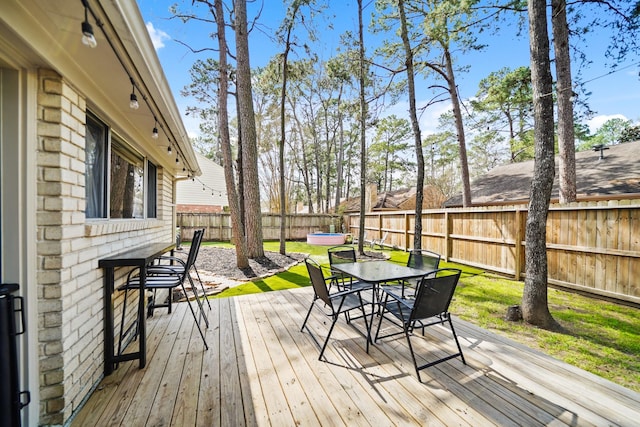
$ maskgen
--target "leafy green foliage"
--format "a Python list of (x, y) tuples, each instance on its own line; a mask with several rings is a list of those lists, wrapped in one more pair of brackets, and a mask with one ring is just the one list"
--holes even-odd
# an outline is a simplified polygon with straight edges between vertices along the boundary
[(613, 145), (627, 141), (622, 141), (624, 135), (627, 137), (632, 136), (633, 132), (627, 130), (633, 126), (631, 121), (619, 118), (614, 118), (606, 121), (596, 132), (593, 136), (586, 141), (582, 143), (577, 147), (577, 151), (583, 151), (588, 150), (597, 145)]
[(487, 77), (480, 81), (476, 99), (471, 101), (478, 134), (476, 138), (479, 142), (484, 140), (496, 143), (506, 142), (509, 152), (509, 157), (511, 162), (533, 159), (533, 98), (531, 82), (531, 72), (529, 67), (519, 67), (514, 70), (503, 68), (499, 71), (490, 73)]
[(406, 181), (405, 173), (409, 172), (414, 164), (410, 159), (410, 141), (412, 133), (409, 121), (393, 115), (381, 119), (376, 126), (376, 132), (372, 143), (369, 147), (369, 152), (367, 163), (368, 177), (370, 181), (378, 183), (378, 191), (391, 191), (400, 186)]

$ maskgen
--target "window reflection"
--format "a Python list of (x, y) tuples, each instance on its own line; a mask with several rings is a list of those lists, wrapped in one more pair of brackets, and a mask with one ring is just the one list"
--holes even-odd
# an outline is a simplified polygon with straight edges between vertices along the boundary
[(111, 169), (110, 214), (110, 218), (143, 218), (144, 212), (144, 166), (143, 159), (139, 156), (126, 148), (120, 143), (115, 141), (112, 145), (111, 162)]

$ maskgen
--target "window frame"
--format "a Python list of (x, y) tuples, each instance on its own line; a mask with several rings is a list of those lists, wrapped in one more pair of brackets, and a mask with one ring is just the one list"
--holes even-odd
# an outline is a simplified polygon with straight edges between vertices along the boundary
[[(107, 220), (111, 221), (157, 219), (158, 215), (159, 196), (158, 175), (159, 166), (148, 157), (129, 144), (126, 139), (115, 133), (110, 125), (87, 109), (86, 113), (85, 136), (85, 219), (90, 220)], [(140, 215), (136, 216), (134, 210), (131, 217), (113, 217), (111, 208), (112, 192), (112, 153), (117, 153), (118, 156), (131, 164), (135, 164), (135, 168), (140, 168), (141, 176), (138, 183), (142, 186), (141, 207), (138, 203)], [(89, 189), (96, 184), (90, 183), (89, 176), (90, 165), (86, 162), (92, 157), (88, 153), (89, 144), (87, 140), (89, 136), (89, 125), (102, 130), (101, 138), (103, 146), (101, 147), (103, 159), (99, 161), (102, 182), (98, 184), (102, 192), (102, 201), (93, 202), (92, 206), (100, 205), (101, 212), (95, 213), (90, 213), (89, 198), (94, 196)]]

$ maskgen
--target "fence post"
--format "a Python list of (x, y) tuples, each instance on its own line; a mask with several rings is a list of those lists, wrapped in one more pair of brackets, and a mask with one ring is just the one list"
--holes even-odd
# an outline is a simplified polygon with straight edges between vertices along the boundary
[(410, 239), (409, 227), (410, 221), (410, 217), (408, 213), (405, 213), (405, 240), (404, 248), (405, 246), (405, 251), (408, 251), (410, 247), (410, 243), (409, 239)]
[(445, 235), (445, 252), (444, 257), (445, 262), (447, 262), (451, 256), (452, 250), (452, 242), (450, 238), (452, 227), (452, 220), (450, 216), (450, 210), (445, 210), (444, 220), (445, 224), (444, 223)]
[(515, 247), (514, 254), (515, 258), (514, 267), (514, 272), (515, 280), (520, 280), (522, 271), (522, 255), (523, 251), (522, 240), (524, 234), (523, 231), (523, 219), (524, 217), (522, 209), (516, 208), (515, 211), (516, 218), (515, 219)]

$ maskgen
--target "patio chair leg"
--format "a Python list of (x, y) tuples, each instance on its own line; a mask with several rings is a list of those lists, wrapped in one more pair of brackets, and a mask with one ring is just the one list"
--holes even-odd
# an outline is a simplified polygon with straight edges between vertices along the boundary
[(404, 329), (405, 335), (407, 340), (409, 349), (412, 357), (413, 362), (419, 382), (423, 382), (421, 380), (420, 374), (420, 370), (417, 364), (417, 362), (411, 342), (410, 338), (409, 325), (405, 322)]
[[(205, 348), (205, 350), (208, 350), (208, 347), (204, 334), (200, 325), (200, 323), (193, 307), (190, 300), (187, 297), (187, 304), (188, 304), (194, 319), (197, 328), (203, 341)], [(184, 293), (186, 296), (186, 289), (183, 282), (182, 282), (181, 286)]]
[(325, 340), (323, 346), (319, 355), (318, 360), (322, 360), (322, 357), (325, 350), (329, 341), (329, 339), (333, 330), (338, 319), (338, 315), (334, 313), (332, 323)]
[(205, 290), (204, 285), (200, 277), (199, 272), (195, 266), (195, 263), (194, 266), (193, 266), (197, 276), (199, 282), (200, 282), (203, 293), (204, 297), (205, 295), (205, 300), (206, 300), (209, 308), (211, 311), (211, 306), (210, 302), (208, 298), (206, 298), (206, 294)]
[(203, 318), (205, 322), (206, 328), (208, 328), (209, 324), (208, 319), (204, 311), (204, 307), (197, 293), (197, 288), (194, 283), (191, 277), (188, 274), (188, 278), (197, 303), (198, 305), (200, 314)]
[(307, 321), (309, 318), (312, 310), (316, 301), (317, 297), (314, 296), (314, 298), (310, 306), (306, 316), (304, 320), (301, 328), (300, 331), (303, 332), (305, 326)]
[(125, 289), (123, 305), (121, 319), (120, 328), (119, 339), (118, 350), (117, 354), (120, 355), (122, 351), (122, 342), (123, 338), (124, 324), (126, 309), (127, 295), (128, 289)]
[(447, 318), (455, 341), (459, 352), (459, 354), (464, 365), (465, 364), (466, 366), (466, 361), (463, 354), (456, 332), (455, 332), (453, 324), (451, 320), (451, 316), (449, 315), (448, 314)]

